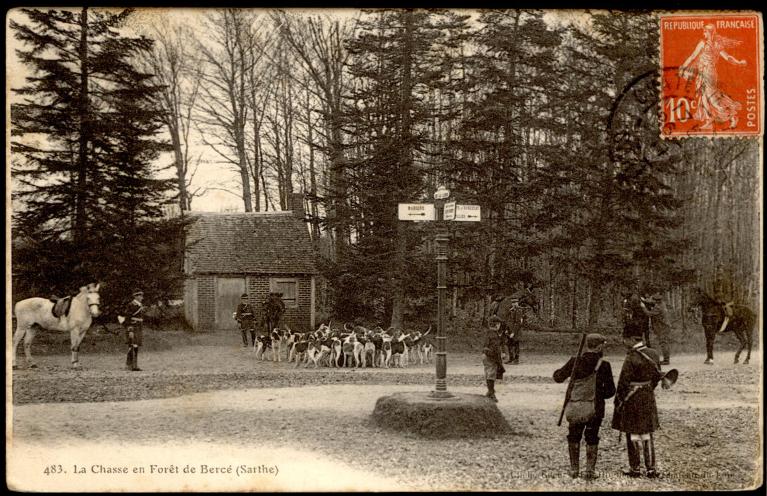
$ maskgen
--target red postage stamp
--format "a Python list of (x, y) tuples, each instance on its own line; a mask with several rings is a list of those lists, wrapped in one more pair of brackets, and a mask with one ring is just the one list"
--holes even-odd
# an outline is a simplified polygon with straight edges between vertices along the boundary
[(759, 13), (704, 13), (700, 14), (664, 14), (660, 16), (660, 61), (662, 70), (661, 133), (662, 137), (709, 136), (760, 136), (763, 131), (763, 92), (762, 19)]

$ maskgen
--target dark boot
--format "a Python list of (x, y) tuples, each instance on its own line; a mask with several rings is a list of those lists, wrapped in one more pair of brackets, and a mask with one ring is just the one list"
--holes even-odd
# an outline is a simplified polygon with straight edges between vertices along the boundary
[(670, 347), (668, 342), (667, 337), (661, 342), (661, 347), (663, 358), (662, 365), (669, 365), (670, 363)]
[(628, 457), (630, 469), (627, 471), (623, 471), (624, 475), (628, 475), (630, 477), (640, 477), (641, 473), (639, 468), (640, 462), (640, 451), (641, 442), (632, 442), (630, 438), (630, 434), (626, 433)]
[(494, 380), (488, 380), (486, 381), (488, 390), (486, 394), (486, 396), (495, 402), (499, 402), (498, 401), (495, 395), (494, 386)]
[(579, 464), (580, 446), (580, 442), (568, 442), (569, 455), (570, 461), (570, 469), (569, 474), (571, 478), (578, 478), (579, 474)]
[(134, 347), (133, 354), (132, 366), (131, 370), (134, 371), (139, 371), (143, 370), (138, 367), (137, 359), (139, 350), (139, 348), (138, 347)]
[(515, 364), (519, 364), (520, 347), (518, 341), (515, 341), (513, 347), (514, 348), (513, 357), (511, 363), (517, 365)]
[(250, 333), (251, 338), (252, 346), (255, 347), (256, 341), (256, 334), (254, 330), (251, 330)]
[(243, 347), (247, 348), (248, 346), (247, 336), (245, 328), (241, 330), (241, 335), (243, 343)]
[(597, 460), (598, 450), (598, 445), (596, 444), (594, 445), (587, 445), (586, 450), (586, 469), (583, 478), (587, 480), (593, 480), (599, 478), (595, 471), (595, 468)]
[(646, 474), (647, 478), (654, 478), (658, 476), (655, 467), (655, 459), (654, 440), (651, 434), (650, 441), (643, 441), (643, 453), (645, 462)]
[(126, 364), (125, 366), (126, 370), (130, 370), (132, 369), (133, 359), (133, 348), (131, 345), (127, 354), (126, 360)]

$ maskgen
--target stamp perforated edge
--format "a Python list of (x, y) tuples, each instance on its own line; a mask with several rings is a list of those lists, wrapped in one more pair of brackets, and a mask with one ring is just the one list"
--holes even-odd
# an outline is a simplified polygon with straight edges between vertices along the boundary
[[(765, 116), (764, 111), (765, 106), (764, 97), (764, 27), (762, 13), (758, 11), (736, 10), (725, 10), (691, 11), (682, 10), (678, 11), (660, 11), (656, 12), (658, 27), (658, 77), (657, 81), (659, 93), (658, 106), (658, 113), (659, 135), (662, 140), (697, 139), (753, 139), (762, 140), (764, 133)], [(758, 48), (757, 59), (759, 66), (759, 72), (758, 76), (760, 97), (759, 114), (759, 121), (760, 127), (759, 131), (754, 133), (734, 132), (716, 132), (669, 135), (663, 132), (665, 117), (663, 107), (663, 77), (664, 73), (663, 56), (663, 40), (662, 19), (670, 17), (692, 17), (696, 16), (709, 17), (713, 15), (753, 15), (758, 19), (757, 34)]]

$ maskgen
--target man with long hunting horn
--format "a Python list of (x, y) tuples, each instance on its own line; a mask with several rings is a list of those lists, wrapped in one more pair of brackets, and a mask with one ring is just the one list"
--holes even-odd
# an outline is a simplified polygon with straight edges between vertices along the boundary
[(627, 353), (619, 378), (615, 399), (615, 407), (611, 427), (626, 434), (629, 468), (624, 474), (633, 477), (640, 477), (640, 456), (643, 455), (646, 469), (645, 475), (649, 478), (657, 477), (654, 442), (654, 432), (660, 427), (654, 391), (660, 381), (667, 390), (676, 379), (676, 370), (671, 370), (665, 377), (660, 368), (660, 359), (657, 351), (646, 346), (640, 329), (636, 329), (635, 333), (624, 331), (623, 340)]
[(586, 348), (584, 352), (570, 358), (564, 366), (554, 372), (553, 377), (558, 384), (570, 378), (564, 409), (569, 425), (569, 430), (567, 435), (570, 464), (570, 476), (576, 479), (579, 475), (579, 464), (581, 439), (585, 437), (586, 447), (586, 469), (582, 477), (588, 481), (597, 478), (595, 470), (598, 452), (599, 430), (604, 417), (605, 401), (615, 395), (615, 386), (610, 363), (603, 359), (603, 348), (606, 341), (604, 336), (595, 333), (584, 336)]
[(133, 299), (127, 304), (123, 311), (123, 315), (118, 316), (118, 321), (122, 323), (125, 327), (126, 343), (128, 347), (128, 351), (126, 359), (126, 370), (135, 371), (142, 371), (138, 366), (138, 356), (140, 347), (143, 345), (143, 316), (145, 308), (142, 302), (144, 294), (142, 290), (137, 290), (132, 293)]

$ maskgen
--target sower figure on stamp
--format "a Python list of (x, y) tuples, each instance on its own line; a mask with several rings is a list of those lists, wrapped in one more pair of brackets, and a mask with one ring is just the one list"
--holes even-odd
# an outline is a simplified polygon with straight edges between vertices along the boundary
[(610, 363), (603, 359), (603, 349), (606, 339), (600, 334), (588, 334), (586, 338), (586, 351), (579, 357), (571, 357), (565, 365), (554, 372), (553, 377), (557, 383), (562, 383), (572, 375), (573, 386), (568, 404), (565, 411), (569, 425), (569, 429), (567, 437), (570, 463), (570, 476), (576, 479), (579, 475), (579, 466), (581, 437), (585, 438), (586, 446), (586, 469), (583, 478), (589, 480), (597, 478), (595, 471), (598, 452), (599, 430), (605, 413), (605, 400), (614, 396), (616, 392)]
[(138, 366), (137, 358), (139, 353), (139, 349), (143, 342), (143, 315), (145, 308), (142, 303), (143, 299), (143, 292), (139, 290), (132, 292), (133, 300), (127, 304), (124, 310), (124, 320), (122, 321), (125, 326), (126, 336), (126, 343), (128, 346), (128, 351), (126, 359), (126, 370), (137, 371), (141, 370)]
[(653, 433), (660, 427), (654, 392), (655, 388), (662, 378), (658, 353), (643, 343), (641, 334), (624, 334), (624, 344), (627, 348), (627, 354), (620, 374), (615, 397), (615, 407), (612, 422), (612, 428), (626, 434), (627, 449), (630, 469), (623, 474), (633, 477), (640, 477), (640, 452), (644, 456), (646, 476), (650, 478), (656, 477), (654, 440)]
[(652, 297), (654, 305), (648, 309), (650, 317), (651, 327), (653, 332), (658, 339), (663, 358), (661, 365), (666, 365), (670, 364), (670, 328), (667, 307), (660, 292), (656, 292)]
[(248, 296), (246, 292), (241, 295), (241, 301), (238, 305), (234, 317), (239, 324), (243, 342), (243, 347), (248, 348), (247, 332), (249, 332), (251, 337), (251, 345), (255, 346), (256, 339), (255, 324), (255, 314), (253, 308), (248, 302)]
[(702, 123), (701, 129), (706, 130), (713, 128), (714, 123), (729, 122), (729, 128), (735, 128), (738, 121), (738, 113), (742, 107), (741, 103), (724, 93), (720, 84), (717, 64), (720, 57), (733, 65), (743, 66), (747, 64), (746, 59), (740, 60), (728, 53), (727, 49), (741, 45), (741, 41), (727, 38), (718, 34), (714, 25), (709, 23), (703, 28), (703, 39), (699, 41), (693, 51), (678, 69), (680, 77), (695, 81), (696, 97), (694, 111), (692, 117)]
[(503, 366), (501, 353), (502, 325), (502, 320), (496, 315), (490, 317), (489, 321), (489, 327), (486, 334), (486, 339), (483, 351), (483, 363), (487, 389), (486, 396), (496, 402), (498, 401), (495, 392), (495, 380), (502, 379), (505, 371)]

